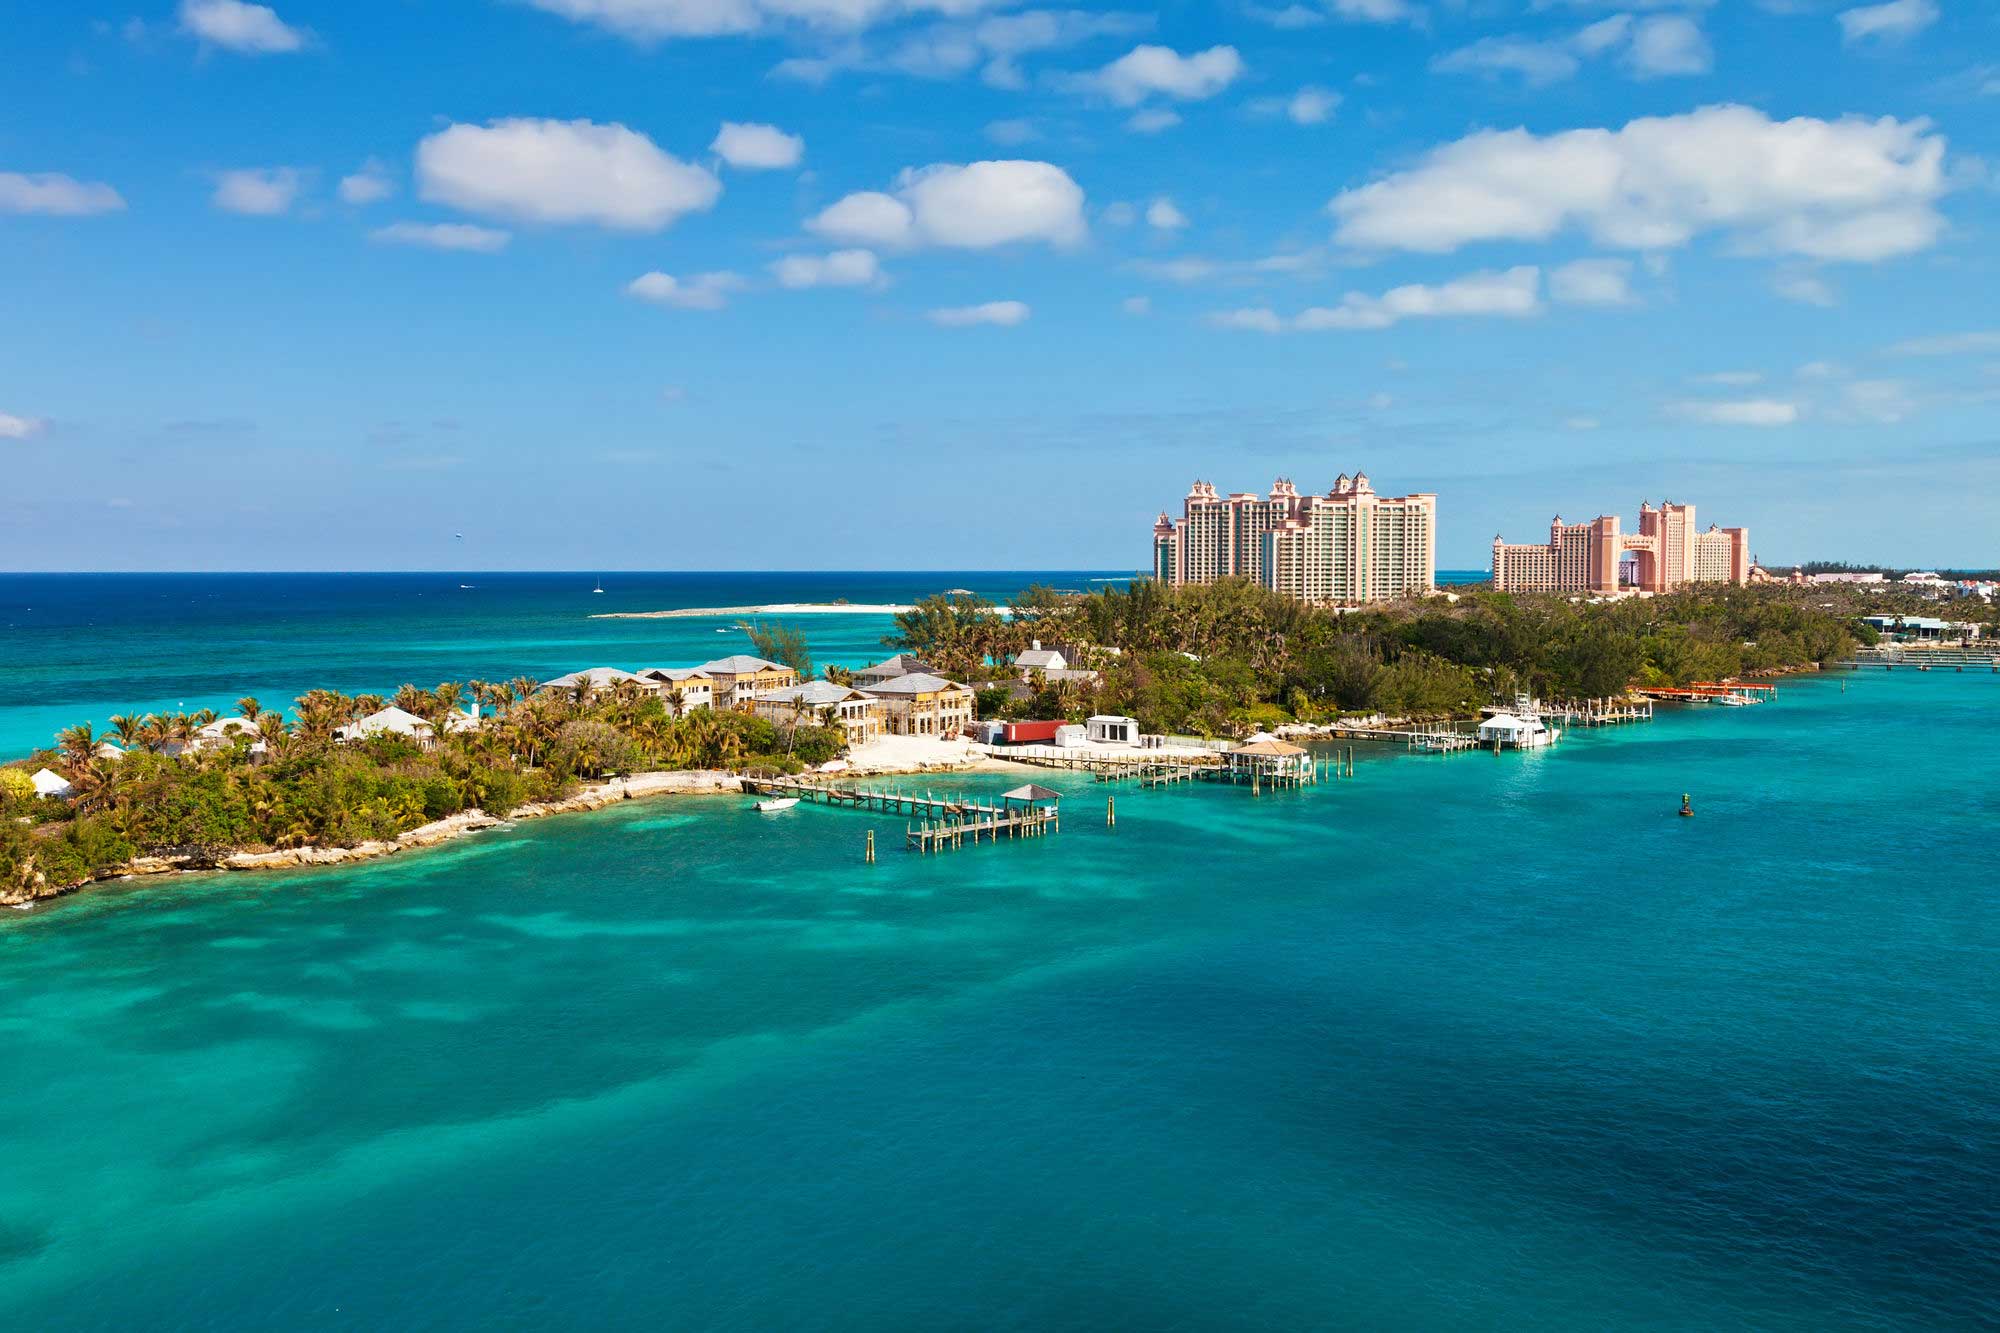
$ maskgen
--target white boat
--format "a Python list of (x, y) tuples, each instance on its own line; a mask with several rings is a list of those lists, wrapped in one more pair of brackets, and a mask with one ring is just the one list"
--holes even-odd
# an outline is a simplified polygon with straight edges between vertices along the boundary
[(596, 584), (592, 590), (594, 594), (601, 594), (605, 591), (601, 584), (601, 578)]
[(33, 910), (34, 902), (20, 902), (7, 905), (18, 911), (28, 911)]
[(774, 813), (788, 810), (797, 805), (800, 798), (796, 797), (782, 797), (757, 801), (756, 808), (759, 812)]
[(1553, 745), (1560, 735), (1560, 731), (1549, 727), (1536, 713), (1523, 716), (1498, 711), (1484, 719), (1475, 734), (1478, 745), (1514, 749), (1537, 749)]
[(1711, 702), (1726, 706), (1747, 706), (1758, 701), (1749, 697), (1732, 694), (1719, 694), (1712, 697)]

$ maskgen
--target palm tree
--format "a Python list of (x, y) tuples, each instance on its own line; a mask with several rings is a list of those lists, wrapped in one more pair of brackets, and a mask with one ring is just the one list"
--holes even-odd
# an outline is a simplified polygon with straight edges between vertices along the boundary
[(397, 689), (392, 698), (394, 706), (407, 712), (420, 716), (429, 708), (431, 701), (426, 692), (410, 683), (405, 683)]
[(138, 715), (122, 714), (113, 716), (110, 721), (112, 732), (121, 748), (129, 749), (139, 743), (145, 721)]
[(73, 769), (80, 768), (92, 764), (96, 757), (95, 752), (98, 742), (90, 723), (82, 723), (65, 729), (58, 735), (58, 745), (65, 763)]
[(510, 694), (509, 707), (525, 702), (534, 697), (539, 689), (539, 683), (529, 676), (517, 676), (506, 683), (506, 687)]
[(352, 702), (352, 713), (358, 717), (366, 717), (382, 710), (387, 702), (382, 695), (369, 693), (355, 696)]
[(247, 721), (256, 722), (263, 710), (258, 700), (253, 696), (244, 696), (236, 701), (235, 706), (238, 715)]
[(218, 715), (215, 709), (203, 708), (190, 715), (190, 721), (197, 728), (206, 726), (218, 720)]
[(290, 738), (283, 716), (274, 711), (265, 711), (257, 716), (256, 723), (260, 737), (267, 747), (267, 752), (274, 758), (280, 756), (286, 748)]

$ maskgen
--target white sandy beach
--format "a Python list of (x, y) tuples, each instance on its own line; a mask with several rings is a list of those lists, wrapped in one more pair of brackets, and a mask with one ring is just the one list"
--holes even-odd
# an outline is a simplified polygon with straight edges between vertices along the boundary
[(750, 606), (691, 608), (633, 612), (594, 613), (589, 618), (596, 619), (693, 618), (735, 616), (836, 614), (869, 615), (892, 615), (907, 612), (912, 607), (898, 604), (822, 603), (777, 603)]

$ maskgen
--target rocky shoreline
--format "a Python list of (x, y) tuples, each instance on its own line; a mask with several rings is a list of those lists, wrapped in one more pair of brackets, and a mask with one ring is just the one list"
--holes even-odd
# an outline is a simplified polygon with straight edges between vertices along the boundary
[(313, 845), (261, 851), (241, 850), (221, 855), (191, 853), (137, 857), (123, 866), (73, 886), (53, 886), (40, 878), (24, 887), (0, 886), (0, 906), (22, 907), (82, 890), (93, 884), (170, 874), (275, 870), (348, 865), (406, 851), (441, 845), (482, 831), (528, 819), (600, 809), (628, 800), (671, 795), (722, 795), (738, 791), (739, 775), (720, 770), (682, 770), (644, 773), (596, 784), (561, 800), (528, 803), (500, 816), (472, 808), (408, 831), (393, 839), (369, 840), (350, 847)]

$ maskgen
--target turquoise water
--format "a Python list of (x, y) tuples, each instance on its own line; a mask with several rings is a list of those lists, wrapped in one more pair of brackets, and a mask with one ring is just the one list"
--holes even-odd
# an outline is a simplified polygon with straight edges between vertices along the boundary
[[(546, 1326), (662, 1328), (1970, 1328), (2000, 1324), (2000, 922), (1993, 884), (2000, 676), (1900, 673), (1790, 684), (1776, 706), (1674, 712), (1648, 727), (1574, 736), (1552, 754), (1363, 757), (1357, 778), (1301, 793), (1119, 789), (1117, 828), (1103, 827), (1104, 788), (1071, 780), (1059, 836), (923, 859), (895, 848), (896, 821), (814, 808), (763, 818), (732, 799), (653, 802), (538, 824), (354, 870), (111, 887), (1, 918), (0, 1325), (29, 1329)], [(885, 843), (874, 867), (859, 856), (869, 826)]]
[[(1002, 603), (1032, 582), (1079, 590), (1123, 582), (1129, 571), (899, 572), (608, 573), (599, 596), (589, 573), (505, 573), (48, 575), (0, 573), (0, 759), (22, 755), (79, 721), (104, 726), (113, 714), (213, 709), (227, 714), (246, 693), (280, 708), (312, 687), (387, 694), (405, 682), (427, 687), (444, 680), (547, 678), (583, 667), (692, 665), (750, 647), (737, 616), (639, 620), (592, 620), (593, 613), (845, 600), (858, 605), (894, 605), (960, 586)], [(833, 613), (790, 617), (806, 631), (818, 664), (864, 666), (889, 654), (881, 640), (893, 628), (888, 616)], [(1443, 583), (1484, 578), (1480, 571), (1440, 571)]]

